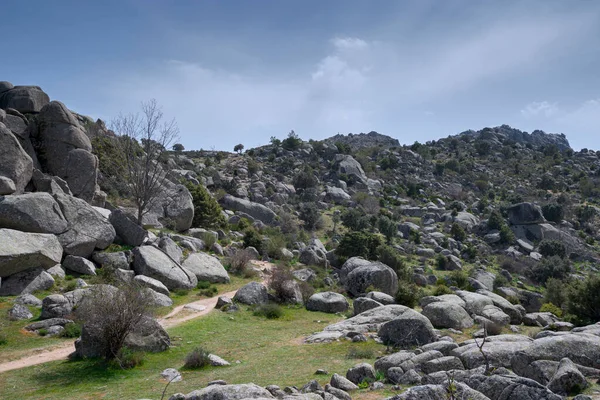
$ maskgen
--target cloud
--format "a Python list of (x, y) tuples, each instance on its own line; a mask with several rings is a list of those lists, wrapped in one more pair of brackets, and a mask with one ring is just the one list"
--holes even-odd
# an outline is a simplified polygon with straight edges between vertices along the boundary
[(532, 117), (544, 116), (545, 117), (551, 117), (555, 115), (560, 111), (556, 103), (550, 103), (546, 101), (540, 102), (533, 102), (529, 104), (523, 109), (521, 110), (521, 114), (525, 117), (529, 118)]
[(368, 43), (366, 41), (359, 38), (347, 37), (342, 38), (338, 37), (331, 40), (331, 42), (335, 48), (342, 50), (355, 49), (364, 49), (368, 47)]

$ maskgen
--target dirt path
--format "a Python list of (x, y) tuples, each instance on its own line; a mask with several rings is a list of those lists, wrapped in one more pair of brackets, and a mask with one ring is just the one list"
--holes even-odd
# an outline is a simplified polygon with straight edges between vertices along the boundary
[[(232, 291), (220, 294), (217, 296), (188, 303), (175, 307), (170, 313), (165, 316), (158, 319), (158, 322), (166, 329), (177, 326), (190, 320), (209, 314), (215, 307), (220, 296), (226, 296), (232, 298), (237, 291)], [(41, 349), (39, 353), (31, 355), (12, 361), (0, 363), (0, 373), (59, 360), (67, 359), (68, 356), (75, 351), (74, 340), (48, 349)], [(269, 263), (261, 261), (252, 261), (255, 266), (262, 269), (271, 269), (273, 265)]]

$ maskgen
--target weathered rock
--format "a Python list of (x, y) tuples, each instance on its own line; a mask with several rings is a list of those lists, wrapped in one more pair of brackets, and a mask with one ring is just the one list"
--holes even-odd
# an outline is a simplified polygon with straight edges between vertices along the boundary
[[(492, 367), (503, 367), (507, 368), (511, 367), (511, 361), (514, 355), (523, 350), (530, 348), (532, 344), (532, 339), (528, 337), (520, 335), (497, 335), (499, 336), (488, 337), (482, 348), (487, 357)], [(483, 339), (476, 339), (476, 340), (464, 342), (461, 347), (452, 350), (451, 355), (459, 357), (467, 369), (472, 369), (486, 364), (478, 346), (482, 343)]]
[(15, 86), (7, 90), (1, 89), (4, 91), (0, 93), (0, 108), (5, 109), (12, 108), (22, 113), (38, 113), (49, 101), (49, 96), (43, 92), (41, 88), (37, 86)]
[(207, 281), (211, 283), (230, 283), (230, 278), (226, 270), (217, 258), (205, 253), (193, 253), (183, 262), (182, 266), (195, 275), (199, 281)]
[[(382, 325), (378, 332), (378, 336), (380, 337), (384, 344), (401, 347), (420, 346), (438, 340), (431, 323), (426, 317), (413, 310), (409, 309), (400, 316)], [(365, 315), (366, 313), (360, 314)]]
[(373, 366), (367, 363), (360, 363), (349, 369), (346, 374), (346, 378), (353, 383), (358, 385), (366, 379), (375, 380), (376, 374), (375, 370)]
[(159, 238), (157, 245), (160, 249), (176, 262), (181, 263), (183, 259), (183, 252), (181, 248), (177, 244), (174, 240), (167, 236), (164, 236)]
[(170, 258), (157, 248), (152, 246), (140, 246), (133, 250), (134, 259), (133, 268), (137, 275), (145, 275), (155, 279), (163, 283), (169, 290), (182, 289), (192, 289), (196, 287), (197, 283), (197, 279), (195, 275), (189, 271), (173, 262)]
[(19, 296), (15, 299), (15, 303), (17, 304), (34, 306), (35, 307), (41, 307), (42, 305), (42, 301), (33, 295), (31, 294), (24, 294)]
[(226, 306), (230, 306), (234, 303), (233, 302), (229, 297), (225, 296), (219, 296), (215, 308), (220, 309), (221, 309)]
[(487, 290), (480, 290), (476, 293), (482, 294), (488, 297), (492, 300), (494, 306), (499, 308), (510, 317), (510, 323), (517, 325), (521, 323), (523, 316), (519, 308), (518, 308), (507, 300), (497, 294)]
[(10, 188), (14, 185), (14, 193), (19, 194), (23, 193), (26, 186), (31, 179), (33, 172), (33, 162), (31, 158), (22, 147), (19, 141), (4, 124), (0, 121), (0, 160), (3, 160), (0, 164), (0, 175), (6, 178), (4, 192), (10, 192)]
[(562, 397), (553, 393), (545, 387), (534, 381), (529, 379), (515, 376), (501, 375), (494, 375), (488, 376), (479, 374), (470, 377), (466, 379), (465, 383), (469, 386), (493, 400), (507, 400), (511, 399), (528, 400), (562, 400)]
[(160, 228), (165, 227), (180, 232), (188, 230), (192, 224), (194, 213), (194, 209), (191, 194), (185, 186), (180, 184), (175, 184), (165, 179), (158, 190), (159, 194), (153, 205), (143, 217), (142, 222), (144, 226), (148, 225)]
[(42, 268), (38, 267), (22, 271), (4, 278), (2, 279), (0, 289), (0, 296), (7, 296), (25, 294), (48, 289), (54, 285), (54, 278)]
[(266, 304), (269, 301), (267, 289), (263, 284), (256, 282), (250, 282), (238, 290), (235, 295), (233, 299), (235, 301), (243, 304), (250, 305)]
[(325, 199), (336, 204), (343, 204), (351, 199), (351, 196), (342, 189), (337, 187), (327, 186), (326, 191)]
[(464, 300), (466, 304), (465, 308), (469, 313), (479, 315), (483, 312), (485, 306), (493, 306), (493, 302), (492, 299), (486, 296), (476, 293), (465, 291), (460, 290), (455, 293)]
[(342, 400), (352, 400), (351, 396), (345, 391), (334, 387), (329, 384), (327, 384), (324, 389), (326, 393), (330, 394), (335, 398)]
[(382, 306), (383, 304), (371, 299), (364, 297), (360, 297), (353, 300), (353, 310), (354, 316), (366, 311), (372, 309)]
[(50, 295), (43, 299), (42, 304), (42, 308), (41, 319), (61, 318), (68, 315), (72, 312), (73, 306), (67, 297), (63, 295), (58, 294)]
[(389, 305), (394, 304), (396, 303), (394, 297), (388, 294), (374, 290), (369, 292), (364, 296), (370, 299), (374, 300), (384, 305)]
[(513, 225), (518, 225), (537, 224), (546, 222), (540, 206), (530, 203), (520, 203), (512, 206), (507, 210), (508, 214), (509, 222)]
[(555, 374), (547, 386), (551, 391), (557, 394), (566, 396), (574, 391), (580, 391), (586, 388), (588, 384), (584, 376), (573, 362), (567, 358), (563, 358), (561, 361)]
[(414, 370), (421, 371), (422, 366), (428, 362), (432, 360), (443, 358), (444, 356), (442, 353), (436, 350), (430, 350), (416, 355), (400, 364), (399, 367), (404, 371)]
[(133, 279), (136, 283), (143, 287), (149, 288), (158, 293), (160, 293), (168, 297), (170, 293), (168, 288), (160, 281), (150, 277), (143, 275), (136, 275)]
[(358, 386), (345, 377), (340, 375), (336, 373), (334, 373), (331, 378), (330, 383), (331, 386), (338, 389), (348, 392), (348, 391), (357, 390)]
[(9, 229), (0, 229), (0, 277), (3, 278), (34, 267), (41, 267), (47, 269), (52, 267), (61, 261), (63, 250), (56, 236), (49, 234), (27, 233)]
[(218, 356), (213, 354), (209, 354), (208, 357), (212, 366), (220, 367), (221, 366), (227, 366), (231, 365), (231, 364), (222, 358)]
[(104, 249), (112, 243), (116, 234), (112, 225), (99, 213), (91, 206), (83, 200), (75, 197), (64, 194), (56, 194), (54, 197), (69, 225), (69, 229), (64, 233), (60, 234), (58, 238), (63, 247), (66, 254), (89, 258), (95, 249)]
[(30, 331), (37, 331), (41, 329), (46, 329), (52, 326), (64, 326), (70, 323), (73, 323), (73, 320), (68, 319), (64, 318), (52, 318), (41, 321), (37, 321), (30, 324), (24, 327), (25, 330)]
[(349, 306), (348, 302), (344, 296), (340, 294), (333, 292), (320, 292), (312, 295), (308, 300), (306, 304), (306, 309), (310, 311), (318, 311), (328, 313), (333, 313), (344, 312), (348, 310)]
[(337, 166), (338, 173), (345, 175), (353, 182), (367, 184), (367, 178), (359, 162), (355, 160), (352, 156), (348, 155), (340, 154), (335, 154), (335, 162)]
[[(427, 385), (415, 386), (398, 395), (392, 397), (388, 400), (448, 400), (448, 384), (442, 384), (440, 385)], [(459, 382), (455, 382), (454, 396), (459, 399), (480, 400), (491, 400), (491, 399), (480, 393), (472, 389), (468, 386)]]
[(266, 224), (271, 224), (275, 222), (276, 214), (272, 210), (261, 204), (238, 198), (226, 194), (221, 200), (221, 203), (225, 209), (242, 212), (251, 216), (254, 218), (259, 220)]
[(8, 315), (9, 319), (14, 320), (24, 320), (33, 318), (33, 315), (26, 306), (17, 303), (13, 305), (13, 307), (8, 311)]
[(486, 305), (481, 312), (480, 315), (485, 318), (491, 321), (498, 326), (502, 327), (508, 325), (510, 322), (510, 317), (506, 314), (499, 308), (493, 305)]
[(309, 268), (303, 268), (301, 269), (292, 271), (292, 275), (297, 279), (303, 282), (310, 282), (314, 280), (317, 276), (316, 272), (313, 270)]
[(12, 194), (16, 192), (16, 186), (13, 180), (4, 176), (0, 176), (0, 195), (8, 195)]
[(27, 194), (0, 197), (0, 227), (18, 230), (23, 232), (61, 234), (68, 230), (68, 224), (59, 206), (51, 195), (47, 193), (25, 193)]
[(173, 300), (169, 296), (162, 293), (156, 291), (150, 288), (144, 288), (143, 291), (147, 297), (147, 302), (153, 306), (151, 307), (169, 307), (173, 305)]
[(96, 269), (94, 264), (90, 261), (82, 257), (68, 255), (63, 262), (62, 266), (66, 269), (79, 274), (88, 275), (96, 275)]
[(127, 214), (121, 210), (117, 209), (112, 211), (109, 220), (114, 228), (116, 233), (125, 244), (132, 246), (139, 246), (143, 243), (147, 236), (147, 232), (143, 227), (139, 225)]
[(129, 252), (111, 252), (113, 253), (105, 252), (94, 252), (92, 255), (92, 260), (103, 268), (120, 269), (126, 270), (130, 269), (130, 261), (128, 256)]
[(428, 374), (440, 371), (460, 370), (465, 369), (460, 359), (454, 356), (446, 356), (444, 357), (438, 358), (428, 361), (421, 365), (421, 370), (426, 374)]
[(405, 362), (415, 357), (415, 353), (406, 350), (402, 350), (402, 351), (391, 354), (380, 358), (376, 360), (374, 366), (376, 370), (382, 372), (383, 372), (385, 375), (390, 368), (399, 367)]
[(186, 395), (185, 400), (232, 400), (255, 399), (272, 399), (273, 397), (270, 392), (265, 389), (254, 384), (240, 384), (238, 385), (212, 385), (200, 390), (194, 391)]
[(443, 302), (437, 302), (431, 303), (424, 307), (421, 313), (430, 320), (434, 327), (439, 328), (450, 328), (460, 330), (472, 327), (474, 322), (465, 309), (456, 304), (442, 301)]
[(367, 265), (359, 266), (348, 273), (344, 282), (344, 287), (351, 296), (358, 296), (366, 292), (366, 289), (371, 286), (380, 291), (392, 296), (395, 295), (398, 289), (398, 278), (394, 270), (382, 263), (378, 262), (374, 262)]

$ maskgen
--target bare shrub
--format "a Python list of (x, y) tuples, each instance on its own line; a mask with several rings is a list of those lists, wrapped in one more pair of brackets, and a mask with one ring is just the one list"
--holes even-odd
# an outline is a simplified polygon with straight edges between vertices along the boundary
[(197, 347), (187, 354), (185, 360), (184, 368), (189, 369), (200, 369), (209, 365), (210, 365), (210, 361), (209, 354), (206, 350), (201, 347)]
[(246, 249), (242, 249), (237, 251), (233, 256), (229, 258), (229, 272), (246, 277), (252, 277), (256, 275), (255, 271), (251, 267), (250, 262), (252, 259), (252, 253)]
[(135, 283), (124, 283), (117, 288), (107, 285), (95, 285), (90, 289), (75, 312), (76, 317), (86, 329), (94, 330), (98, 341), (95, 345), (99, 348), (103, 358), (110, 360), (117, 358), (125, 343), (126, 337), (145, 319), (151, 316), (153, 309), (152, 303), (148, 297), (148, 292), (143, 290)]

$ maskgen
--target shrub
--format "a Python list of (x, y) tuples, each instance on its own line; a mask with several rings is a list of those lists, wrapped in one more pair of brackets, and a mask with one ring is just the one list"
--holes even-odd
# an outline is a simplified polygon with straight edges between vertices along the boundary
[(234, 255), (229, 259), (229, 272), (239, 275), (247, 276), (250, 270), (249, 266), (252, 258), (251, 252), (245, 249), (237, 250)]
[(256, 248), (259, 252), (261, 251), (262, 243), (262, 238), (260, 234), (254, 228), (250, 227), (251, 228), (246, 229), (243, 239), (244, 247), (252, 247)]
[(377, 258), (377, 248), (382, 245), (381, 237), (375, 234), (362, 231), (363, 232), (357, 232), (355, 231), (346, 233), (342, 238), (335, 252), (341, 258), (345, 258), (345, 259), (356, 256), (360, 256), (367, 259), (373, 260)]
[(311, 188), (314, 188), (318, 186), (319, 182), (313, 170), (310, 166), (306, 165), (303, 170), (296, 175), (293, 180), (293, 185), (296, 190), (303, 190)]
[(435, 289), (434, 289), (432, 294), (435, 296), (438, 296), (448, 294), (454, 294), (454, 293), (449, 287), (444, 284), (438, 284)]
[(271, 278), (269, 281), (269, 288), (273, 291), (275, 296), (280, 303), (292, 303), (294, 299), (293, 296), (289, 289), (290, 287), (290, 282), (294, 282), (294, 277), (291, 272), (281, 267), (275, 267), (272, 272)]
[(283, 314), (283, 309), (279, 305), (268, 303), (270, 304), (265, 304), (257, 306), (253, 313), (254, 316), (262, 316), (268, 319), (276, 319), (280, 318)]
[(118, 355), (115, 359), (111, 361), (112, 364), (122, 369), (132, 369), (138, 366), (142, 366), (145, 360), (145, 353), (140, 351), (135, 351), (124, 346), (120, 351)]
[(540, 308), (540, 312), (549, 312), (560, 318), (562, 317), (563, 312), (561, 308), (551, 303), (544, 303)]
[(590, 276), (586, 279), (582, 281), (576, 281), (571, 284), (567, 292), (567, 296), (566, 309), (569, 314), (573, 316), (573, 320), (580, 325), (592, 324), (600, 320), (600, 307), (597, 306), (600, 304), (600, 276)]
[(348, 350), (348, 352), (346, 355), (347, 360), (348, 359), (372, 359), (375, 357), (374, 352), (372, 349), (362, 349), (357, 347), (353, 347)]
[(202, 281), (198, 281), (197, 285), (197, 289), (206, 289), (210, 288), (211, 284), (210, 282), (201, 280)]
[(448, 266), (449, 262), (447, 257), (441, 254), (438, 254), (435, 259), (435, 264), (438, 270), (446, 270), (447, 266)]
[(404, 261), (396, 250), (392, 247), (388, 245), (382, 245), (376, 248), (377, 258), (379, 261), (393, 269), (396, 273), (399, 279), (404, 280), (408, 280), (412, 275), (412, 271), (409, 266), (405, 265)]
[(206, 289), (203, 289), (198, 292), (198, 296), (212, 297), (218, 293), (218, 289), (216, 287), (212, 286)]
[(390, 243), (397, 233), (398, 228), (396, 223), (387, 216), (381, 216), (378, 220), (378, 228), (380, 232), (384, 235), (389, 243)]
[(466, 232), (465, 231), (459, 224), (453, 222), (450, 233), (454, 239), (461, 242), (465, 240), (467, 236)]
[(539, 251), (542, 256), (546, 257), (550, 257), (557, 256), (561, 258), (566, 258), (566, 249), (565, 245), (561, 242), (556, 240), (542, 240), (539, 246)]
[(566, 260), (558, 256), (554, 256), (544, 259), (532, 267), (529, 274), (534, 281), (544, 284), (551, 278), (562, 280), (566, 278), (571, 271), (570, 263)]
[(43, 328), (38, 330), (38, 334), (43, 337), (47, 335), (48, 334), (48, 330), (45, 328)]
[(494, 230), (500, 230), (505, 224), (504, 218), (503, 218), (501, 214), (498, 210), (493, 210), (488, 220), (487, 224), (489, 229)]
[(223, 228), (228, 224), (222, 212), (222, 208), (203, 185), (196, 185), (187, 181), (185, 185), (191, 194), (194, 208), (194, 215), (192, 223), (192, 227), (215, 228)]
[(500, 232), (500, 242), (506, 244), (510, 244), (514, 242), (515, 241), (515, 237), (513, 231), (508, 227), (509, 226), (505, 224), (501, 227)]
[(304, 223), (304, 227), (308, 230), (312, 231), (318, 229), (322, 227), (323, 223), (321, 216), (316, 204), (312, 203), (303, 203), (300, 209), (299, 217)]
[(403, 305), (410, 308), (414, 308), (418, 303), (419, 300), (422, 296), (422, 292), (420, 288), (415, 284), (404, 281), (398, 281), (398, 290), (396, 294), (395, 299), (398, 304)]
[(344, 225), (349, 229), (355, 231), (367, 230), (370, 226), (370, 222), (368, 217), (363, 212), (356, 208), (350, 208), (343, 212), (341, 216), (341, 220)]
[(544, 301), (547, 303), (551, 303), (559, 307), (561, 307), (566, 303), (568, 283), (564, 281), (557, 279), (553, 278), (549, 278), (546, 282), (546, 289), (544, 295)]
[(281, 142), (281, 146), (286, 150), (292, 151), (297, 149), (301, 146), (302, 141), (294, 131), (293, 130), (288, 133), (288, 137)]
[(188, 289), (178, 288), (174, 290), (173, 293), (175, 296), (179, 296), (181, 297), (186, 296), (189, 292), (189, 290)]
[(77, 338), (81, 336), (81, 331), (82, 329), (80, 325), (75, 323), (66, 323), (68, 324), (64, 325), (64, 329), (61, 334), (61, 337), (68, 338)]
[(553, 203), (542, 206), (542, 210), (544, 217), (548, 220), (556, 223), (560, 223), (564, 218), (564, 206), (560, 204)]
[(450, 273), (447, 277), (448, 280), (451, 285), (458, 287), (462, 289), (468, 289), (470, 285), (468, 278), (468, 276), (466, 272), (461, 270), (455, 270)]
[(494, 289), (496, 289), (502, 287), (510, 286), (510, 283), (507, 278), (500, 274), (498, 274), (494, 280)]
[(200, 369), (210, 365), (210, 361), (209, 354), (206, 350), (201, 347), (197, 347), (185, 356), (184, 369)]

